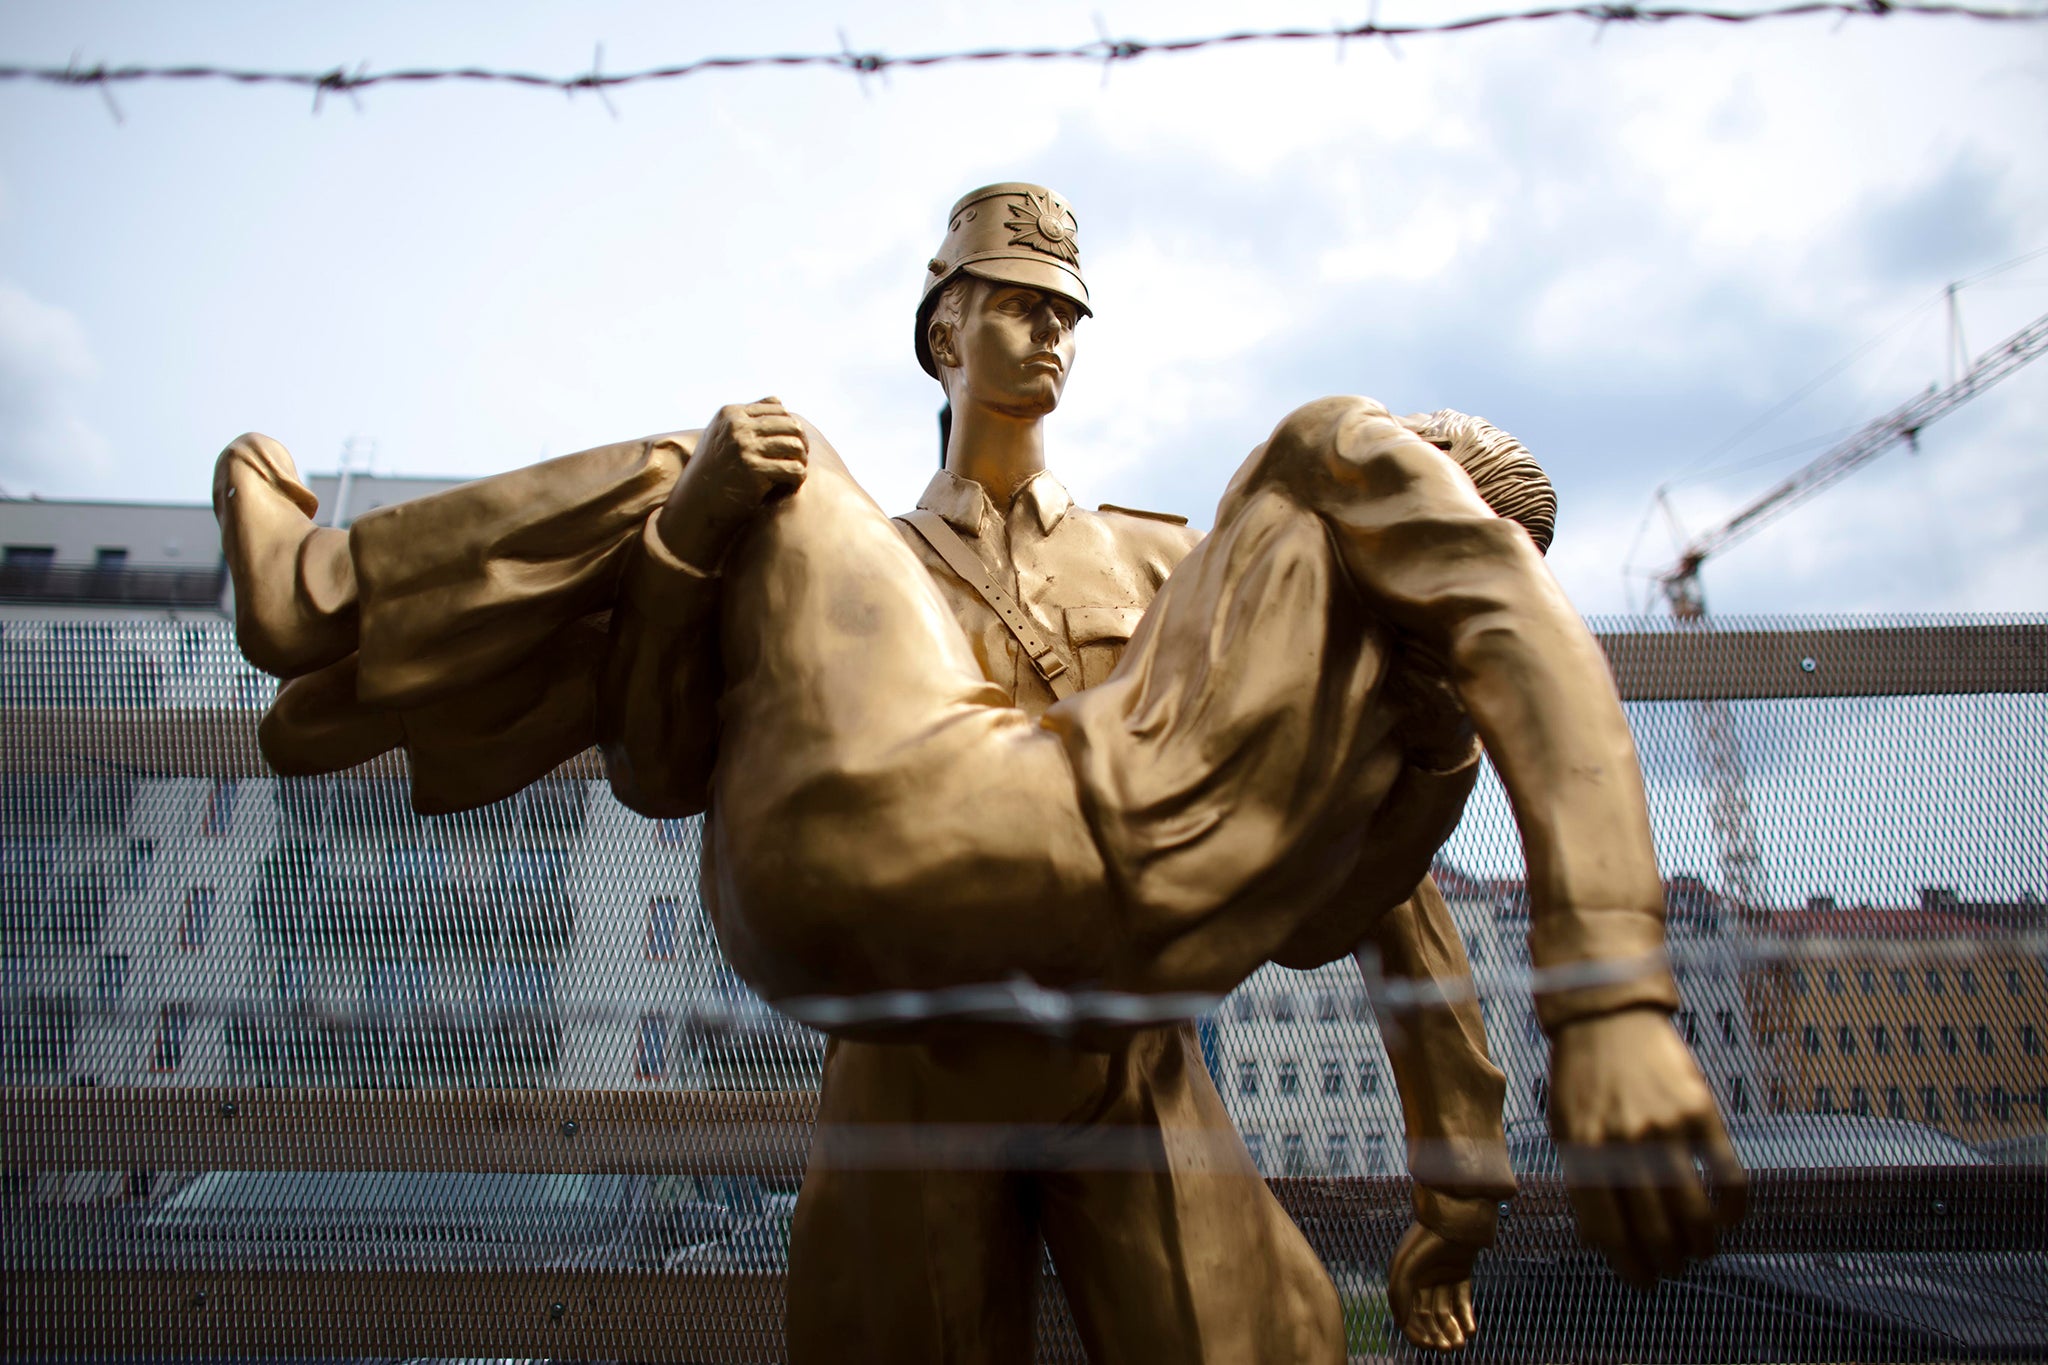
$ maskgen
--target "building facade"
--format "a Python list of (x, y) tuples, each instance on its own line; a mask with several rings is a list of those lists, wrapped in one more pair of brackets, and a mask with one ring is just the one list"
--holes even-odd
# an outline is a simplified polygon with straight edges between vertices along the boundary
[(1874, 1115), (1926, 1123), (1978, 1144), (2042, 1132), (2048, 1121), (2048, 914), (2039, 899), (1971, 903), (1942, 888), (1926, 888), (1915, 905), (1900, 907), (1842, 906), (1818, 897), (1803, 910), (1772, 916), (1766, 964), (1753, 975), (1758, 1027), (1782, 1079), (1771, 1105), (1781, 1112)]

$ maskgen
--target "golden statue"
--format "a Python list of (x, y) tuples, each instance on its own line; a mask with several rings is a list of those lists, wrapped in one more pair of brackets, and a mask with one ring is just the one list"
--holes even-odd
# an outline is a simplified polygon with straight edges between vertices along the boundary
[[(1668, 1019), (1679, 998), (1663, 954), (1663, 899), (1636, 757), (1602, 654), (1541, 562), (1555, 505), (1540, 467), (1503, 431), (1452, 412), (1399, 420), (1368, 398), (1327, 398), (1295, 410), (1244, 461), (1203, 538), (1172, 516), (1075, 505), (1045, 465), (1043, 420), (1058, 406), (1089, 304), (1071, 208), (1042, 186), (1002, 183), (957, 203), (916, 315), (915, 350), (950, 404), (944, 464), (911, 514), (892, 521), (864, 494), (824, 436), (774, 399), (722, 408), (704, 429), (603, 447), (366, 514), (345, 532), (313, 526), (314, 502), (276, 441), (246, 435), (222, 453), (214, 484), (244, 653), (287, 681), (261, 727), (265, 754), (281, 773), (333, 772), (402, 745), (424, 813), (501, 799), (596, 742), (617, 796), (650, 817), (708, 813), (703, 893), (725, 955), (761, 994), (830, 1029), (816, 1141), (792, 1231), (789, 1336), (793, 1360), (1028, 1361), (1042, 1245), (1050, 1250), (1093, 1361), (1341, 1361), (1345, 1338), (1335, 1287), (1238, 1140), (1186, 1022), (1096, 1022), (1059, 1034), (962, 1017), (818, 1013), (822, 1003), (1017, 981), (1141, 1002), (1228, 991), (1266, 961), (1310, 968), (1371, 944), (1390, 974), (1419, 982), (1469, 979), (1459, 935), (1426, 870), (1460, 816), (1484, 743), (1513, 802), (1527, 854), (1540, 1020), (1553, 1041), (1552, 1119), (1584, 1236), (1641, 1285), (1711, 1252), (1717, 1226), (1741, 1215), (1745, 1185), (1706, 1084)], [(1389, 1038), (1416, 1179), (1415, 1218), (1388, 1271), (1391, 1312), (1412, 1342), (1454, 1350), (1474, 1332), (1470, 1272), (1513, 1185), (1501, 1131), (1502, 1085), (1470, 993), (1449, 992)], [(854, 1138), (906, 1129), (1014, 1134), (988, 1160), (873, 1163)]]

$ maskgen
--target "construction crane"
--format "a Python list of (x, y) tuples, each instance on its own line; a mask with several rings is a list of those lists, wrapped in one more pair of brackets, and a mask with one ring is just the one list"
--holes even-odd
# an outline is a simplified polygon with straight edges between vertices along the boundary
[(1676, 620), (1695, 621), (1706, 615), (1700, 570), (1707, 559), (1735, 545), (1899, 444), (1917, 445), (1918, 432), (2048, 351), (2048, 315), (2043, 315), (1998, 345), (1978, 356), (1959, 379), (1938, 390), (1933, 388), (1870, 423), (1712, 529), (1693, 537), (1674, 564), (1658, 577), (1662, 593)]
[[(2048, 351), (2048, 315), (2044, 315), (1970, 362), (1964, 373), (1942, 389), (1933, 388), (1871, 422), (1713, 528), (1692, 537), (1676, 561), (1657, 577), (1664, 599), (1677, 622), (1698, 626), (1707, 614), (1700, 571), (1708, 558), (1722, 553), (1898, 445), (1916, 446), (1920, 431)], [(1768, 886), (1748, 797), (1739, 740), (1728, 702), (1708, 699), (1691, 704), (1690, 713), (1697, 749), (1709, 790), (1709, 816), (1726, 894), (1743, 920), (1752, 922), (1769, 907)]]
[[(1662, 594), (1674, 618), (1683, 626), (1703, 627), (1707, 611), (1700, 573), (1705, 561), (1737, 544), (1901, 443), (1915, 447), (1921, 430), (2048, 351), (2048, 315), (2044, 315), (1974, 360), (1943, 389), (1933, 388), (1857, 431), (1713, 528), (1692, 537), (1676, 561), (1657, 577)], [(1733, 714), (1726, 700), (1692, 702), (1688, 712), (1708, 790), (1710, 823), (1726, 896), (1744, 929), (1762, 928), (1770, 905), (1770, 892), (1747, 790), (1744, 764)], [(1772, 1041), (1791, 1017), (1783, 971), (1771, 968), (1743, 988), (1761, 990), (1752, 1000), (1751, 1016), (1764, 1036), (1772, 1070), (1772, 1106), (1783, 1104), (1788, 1081), (1799, 1081), (1794, 1093), (1804, 1093), (1803, 1057), (1779, 1049)], [(1963, 351), (1955, 285), (1949, 288), (1951, 357)]]

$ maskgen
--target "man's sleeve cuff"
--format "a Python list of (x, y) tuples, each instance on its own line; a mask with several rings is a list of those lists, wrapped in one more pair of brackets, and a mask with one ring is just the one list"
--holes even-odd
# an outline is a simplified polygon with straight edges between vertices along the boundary
[(660, 538), (657, 528), (659, 508), (645, 522), (641, 539), (641, 552), (630, 558), (622, 587), (622, 595), (646, 621), (679, 628), (700, 624), (715, 606), (719, 591), (719, 574), (696, 567), (676, 555)]
[(1490, 1247), (1495, 1240), (1499, 1217), (1499, 1201), (1494, 1198), (1450, 1195), (1417, 1183), (1412, 1193), (1415, 1220), (1447, 1241), (1471, 1247)]
[(1661, 948), (1635, 957), (1608, 957), (1539, 967), (1536, 974), (1535, 1003), (1539, 1020), (1546, 1034), (1554, 1036), (1559, 1028), (1581, 1019), (1602, 1016), (1633, 1008), (1656, 1008), (1670, 1015), (1680, 1007), (1680, 994), (1667, 957)]

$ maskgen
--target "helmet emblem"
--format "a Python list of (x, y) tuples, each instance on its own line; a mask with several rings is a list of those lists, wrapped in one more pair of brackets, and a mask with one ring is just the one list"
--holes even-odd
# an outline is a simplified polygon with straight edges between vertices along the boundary
[(1071, 263), (1078, 262), (1077, 223), (1064, 203), (1048, 193), (1029, 192), (1012, 199), (1009, 206), (1010, 215), (1006, 225), (1011, 233), (1011, 246), (1021, 245)]

